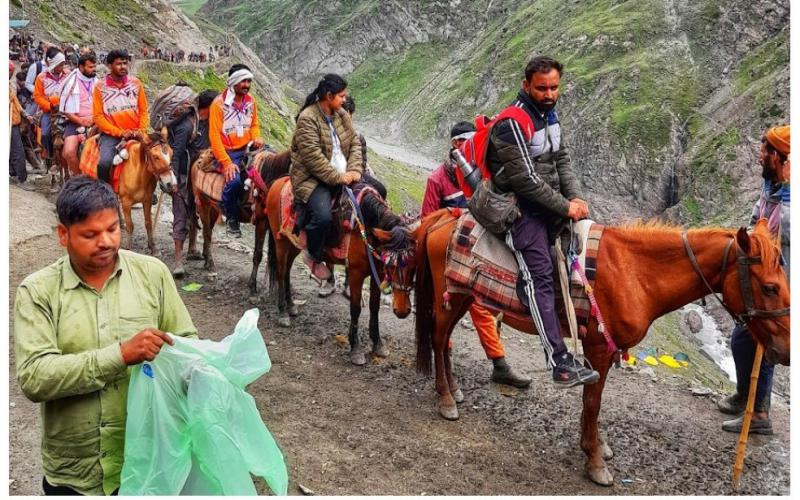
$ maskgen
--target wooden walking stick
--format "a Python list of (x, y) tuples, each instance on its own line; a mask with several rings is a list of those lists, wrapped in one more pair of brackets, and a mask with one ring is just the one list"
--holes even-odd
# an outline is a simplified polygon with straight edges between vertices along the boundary
[(153, 231), (155, 231), (155, 228), (158, 222), (159, 215), (162, 203), (165, 193), (162, 189), (161, 192), (159, 196), (156, 208), (152, 222)]
[(734, 490), (737, 490), (740, 477), (743, 470), (745, 451), (749, 433), (749, 429), (754, 408), (754, 403), (760, 371), (764, 349), (763, 345), (757, 342), (756, 350), (753, 367), (751, 371), (748, 398), (742, 424), (742, 428), (740, 434), (737, 447), (737, 451), (732, 480)]

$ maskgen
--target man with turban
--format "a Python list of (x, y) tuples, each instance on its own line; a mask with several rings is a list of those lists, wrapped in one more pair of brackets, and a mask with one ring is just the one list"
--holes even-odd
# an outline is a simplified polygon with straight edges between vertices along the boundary
[(242, 237), (239, 225), (239, 200), (244, 188), (243, 172), (239, 172), (246, 158), (248, 144), (252, 142), (253, 148), (257, 149), (265, 145), (260, 133), (256, 102), (249, 92), (253, 77), (251, 70), (243, 64), (235, 64), (229, 69), (226, 89), (212, 101), (209, 112), (209, 136), (212, 152), (218, 164), (218, 171), (224, 175), (226, 183), (222, 195), (222, 200), (228, 234), (235, 237)]
[[(782, 264), (788, 278), (790, 258), (790, 220), (789, 158), (790, 150), (790, 126), (779, 126), (768, 129), (761, 140), (760, 162), (764, 181), (761, 194), (753, 209), (750, 221), (751, 227), (761, 218), (767, 219), (770, 231), (775, 237), (780, 239), (782, 255)], [(756, 347), (756, 343), (745, 325), (737, 324), (731, 336), (731, 349), (736, 368), (737, 382), (736, 392), (718, 401), (718, 407), (721, 412), (739, 416), (732, 420), (725, 421), (722, 426), (725, 431), (739, 433), (742, 428), (744, 410), (749, 392), (750, 376), (753, 366)], [(750, 433), (771, 435), (773, 430), (769, 415), (774, 370), (774, 366), (763, 359), (760, 369), (756, 392), (754, 411), (749, 429)]]

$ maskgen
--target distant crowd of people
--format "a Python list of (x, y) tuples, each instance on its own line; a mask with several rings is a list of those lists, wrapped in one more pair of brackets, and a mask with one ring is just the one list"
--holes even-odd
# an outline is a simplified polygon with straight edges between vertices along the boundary
[(181, 63), (186, 61), (191, 62), (201, 62), (199, 63), (213, 62), (220, 57), (225, 57), (231, 55), (231, 47), (227, 46), (217, 45), (209, 47), (209, 51), (192, 51), (188, 52), (183, 49), (179, 49), (175, 50), (158, 47), (152, 47), (144, 45), (140, 50), (141, 55), (143, 59), (156, 59), (170, 62)]

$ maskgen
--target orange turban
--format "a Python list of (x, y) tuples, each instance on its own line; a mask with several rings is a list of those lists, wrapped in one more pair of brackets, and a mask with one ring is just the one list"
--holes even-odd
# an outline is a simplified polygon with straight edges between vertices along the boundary
[(767, 130), (765, 137), (769, 144), (778, 151), (784, 155), (788, 155), (790, 152), (790, 126), (780, 126), (778, 127), (773, 127)]

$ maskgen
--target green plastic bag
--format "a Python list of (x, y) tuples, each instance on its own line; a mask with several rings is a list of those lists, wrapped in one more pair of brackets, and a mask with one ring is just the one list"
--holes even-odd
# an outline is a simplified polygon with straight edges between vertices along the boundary
[(274, 494), (286, 495), (288, 486), (288, 475), (282, 454), (263, 422), (253, 398), (243, 389), (270, 369), (271, 363), (262, 337), (257, 327), (258, 309), (251, 309), (244, 314), (232, 334), (220, 342), (173, 337), (174, 346), (165, 345), (154, 361), (141, 364), (133, 370), (129, 387), (124, 459), (119, 495), (255, 495), (256, 491), (250, 473), (263, 477)]

